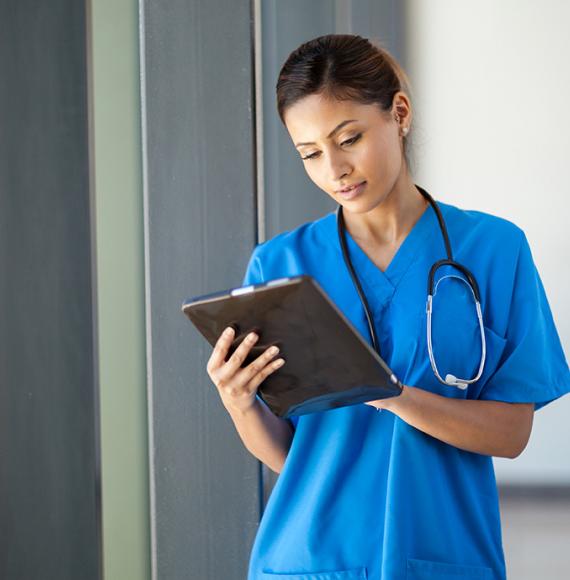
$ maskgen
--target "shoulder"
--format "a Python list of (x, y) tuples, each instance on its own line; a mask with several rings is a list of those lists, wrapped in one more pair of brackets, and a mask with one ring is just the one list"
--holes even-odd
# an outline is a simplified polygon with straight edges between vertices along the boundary
[(293, 229), (284, 231), (257, 245), (255, 249), (255, 253), (260, 260), (268, 260), (287, 253), (309, 251), (314, 248), (318, 248), (328, 238), (332, 227), (336, 224), (334, 210), (317, 219), (306, 222)]
[(322, 266), (324, 256), (330, 252), (331, 245), (330, 240), (335, 231), (336, 223), (336, 212), (332, 211), (318, 219), (306, 222), (293, 229), (279, 233), (268, 240), (256, 246), (250, 259), (248, 270), (255, 270), (255, 276), (246, 276), (246, 280), (255, 279), (266, 281), (277, 278), (311, 273), (311, 275)]
[(481, 249), (494, 250), (502, 254), (518, 253), (522, 244), (526, 244), (526, 237), (524, 232), (517, 224), (510, 220), (500, 216), (478, 210), (460, 208), (454, 205), (442, 202), (438, 202), (448, 229), (452, 243), (456, 240), (461, 244), (465, 244), (469, 246), (478, 245)]

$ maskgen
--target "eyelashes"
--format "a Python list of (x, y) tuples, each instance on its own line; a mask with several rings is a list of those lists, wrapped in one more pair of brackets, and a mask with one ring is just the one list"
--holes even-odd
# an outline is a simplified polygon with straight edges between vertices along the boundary
[[(359, 133), (353, 137), (342, 142), (340, 146), (348, 145), (352, 145), (356, 143), (362, 137), (362, 133)], [(301, 157), (302, 160), (308, 160), (315, 159), (319, 152), (316, 152), (304, 157)]]
[(358, 134), (353, 137), (349, 139), (342, 142), (341, 145), (345, 145), (346, 144), (351, 145), (355, 143), (361, 138), (362, 134)]

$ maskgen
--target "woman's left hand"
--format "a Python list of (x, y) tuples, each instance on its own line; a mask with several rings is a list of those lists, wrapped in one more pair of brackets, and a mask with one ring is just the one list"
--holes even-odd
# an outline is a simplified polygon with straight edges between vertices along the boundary
[(403, 389), (401, 393), (397, 396), (393, 397), (365, 402), (365, 404), (374, 407), (378, 410), (386, 409), (395, 412), (402, 397), (407, 397), (409, 394), (409, 388), (407, 385), (403, 385)]

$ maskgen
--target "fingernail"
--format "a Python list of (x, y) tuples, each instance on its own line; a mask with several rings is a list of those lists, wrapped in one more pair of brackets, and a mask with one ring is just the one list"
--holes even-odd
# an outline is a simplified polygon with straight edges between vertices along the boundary
[(251, 342), (255, 341), (257, 339), (257, 335), (256, 334), (252, 332), (247, 337), (247, 339)]
[(275, 346), (272, 346), (269, 350), (269, 354), (274, 355), (278, 353), (279, 352), (279, 348)]
[(234, 331), (235, 330), (231, 327), (227, 327), (224, 332), (225, 335), (229, 337), (229, 336), (233, 335)]

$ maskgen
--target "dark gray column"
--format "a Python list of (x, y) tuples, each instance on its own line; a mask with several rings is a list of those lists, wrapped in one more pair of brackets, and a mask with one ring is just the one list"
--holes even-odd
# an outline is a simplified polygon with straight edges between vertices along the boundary
[(150, 449), (152, 497), (153, 574), (157, 579), (244, 579), (247, 561), (259, 517), (259, 463), (245, 450), (205, 370), (211, 349), (179, 310), (186, 297), (239, 285), (256, 238), (256, 200), (252, 17), (250, 3), (245, 0), (225, 0), (214, 3), (203, 0), (141, 0), (142, 28), (143, 120), (147, 281), (147, 332), (149, 363)]
[(403, 4), (395, 0), (313, 0), (309, 2), (302, 0), (261, 0), (262, 36), (261, 40), (262, 62), (264, 190), (265, 206), (265, 236), (269, 238), (283, 231), (319, 217), (332, 210), (335, 205), (326, 194), (312, 183), (306, 174), (299, 156), (277, 114), (275, 88), (279, 70), (289, 54), (302, 43), (318, 36), (333, 33), (350, 33), (381, 41), (398, 59), (403, 58)]
[(286, 130), (281, 123), (277, 114), (275, 88), (279, 71), (290, 52), (302, 43), (315, 37), (336, 32), (336, 2), (332, 0), (317, 0), (309, 2), (298, 0), (283, 2), (276, 0), (261, 0), (262, 36), (261, 44), (262, 56), (263, 110), (263, 153), (265, 205), (265, 235), (268, 239), (279, 233), (316, 218), (333, 209), (334, 205), (327, 196), (312, 183), (304, 171), (301, 161)]
[(100, 578), (100, 531), (93, 337), (89, 166), (87, 109), (86, 16), (84, 3), (71, 0), (56, 0), (46, 3), (24, 0), (0, 2), (0, 251), (0, 577), (9, 580), (88, 580)]

